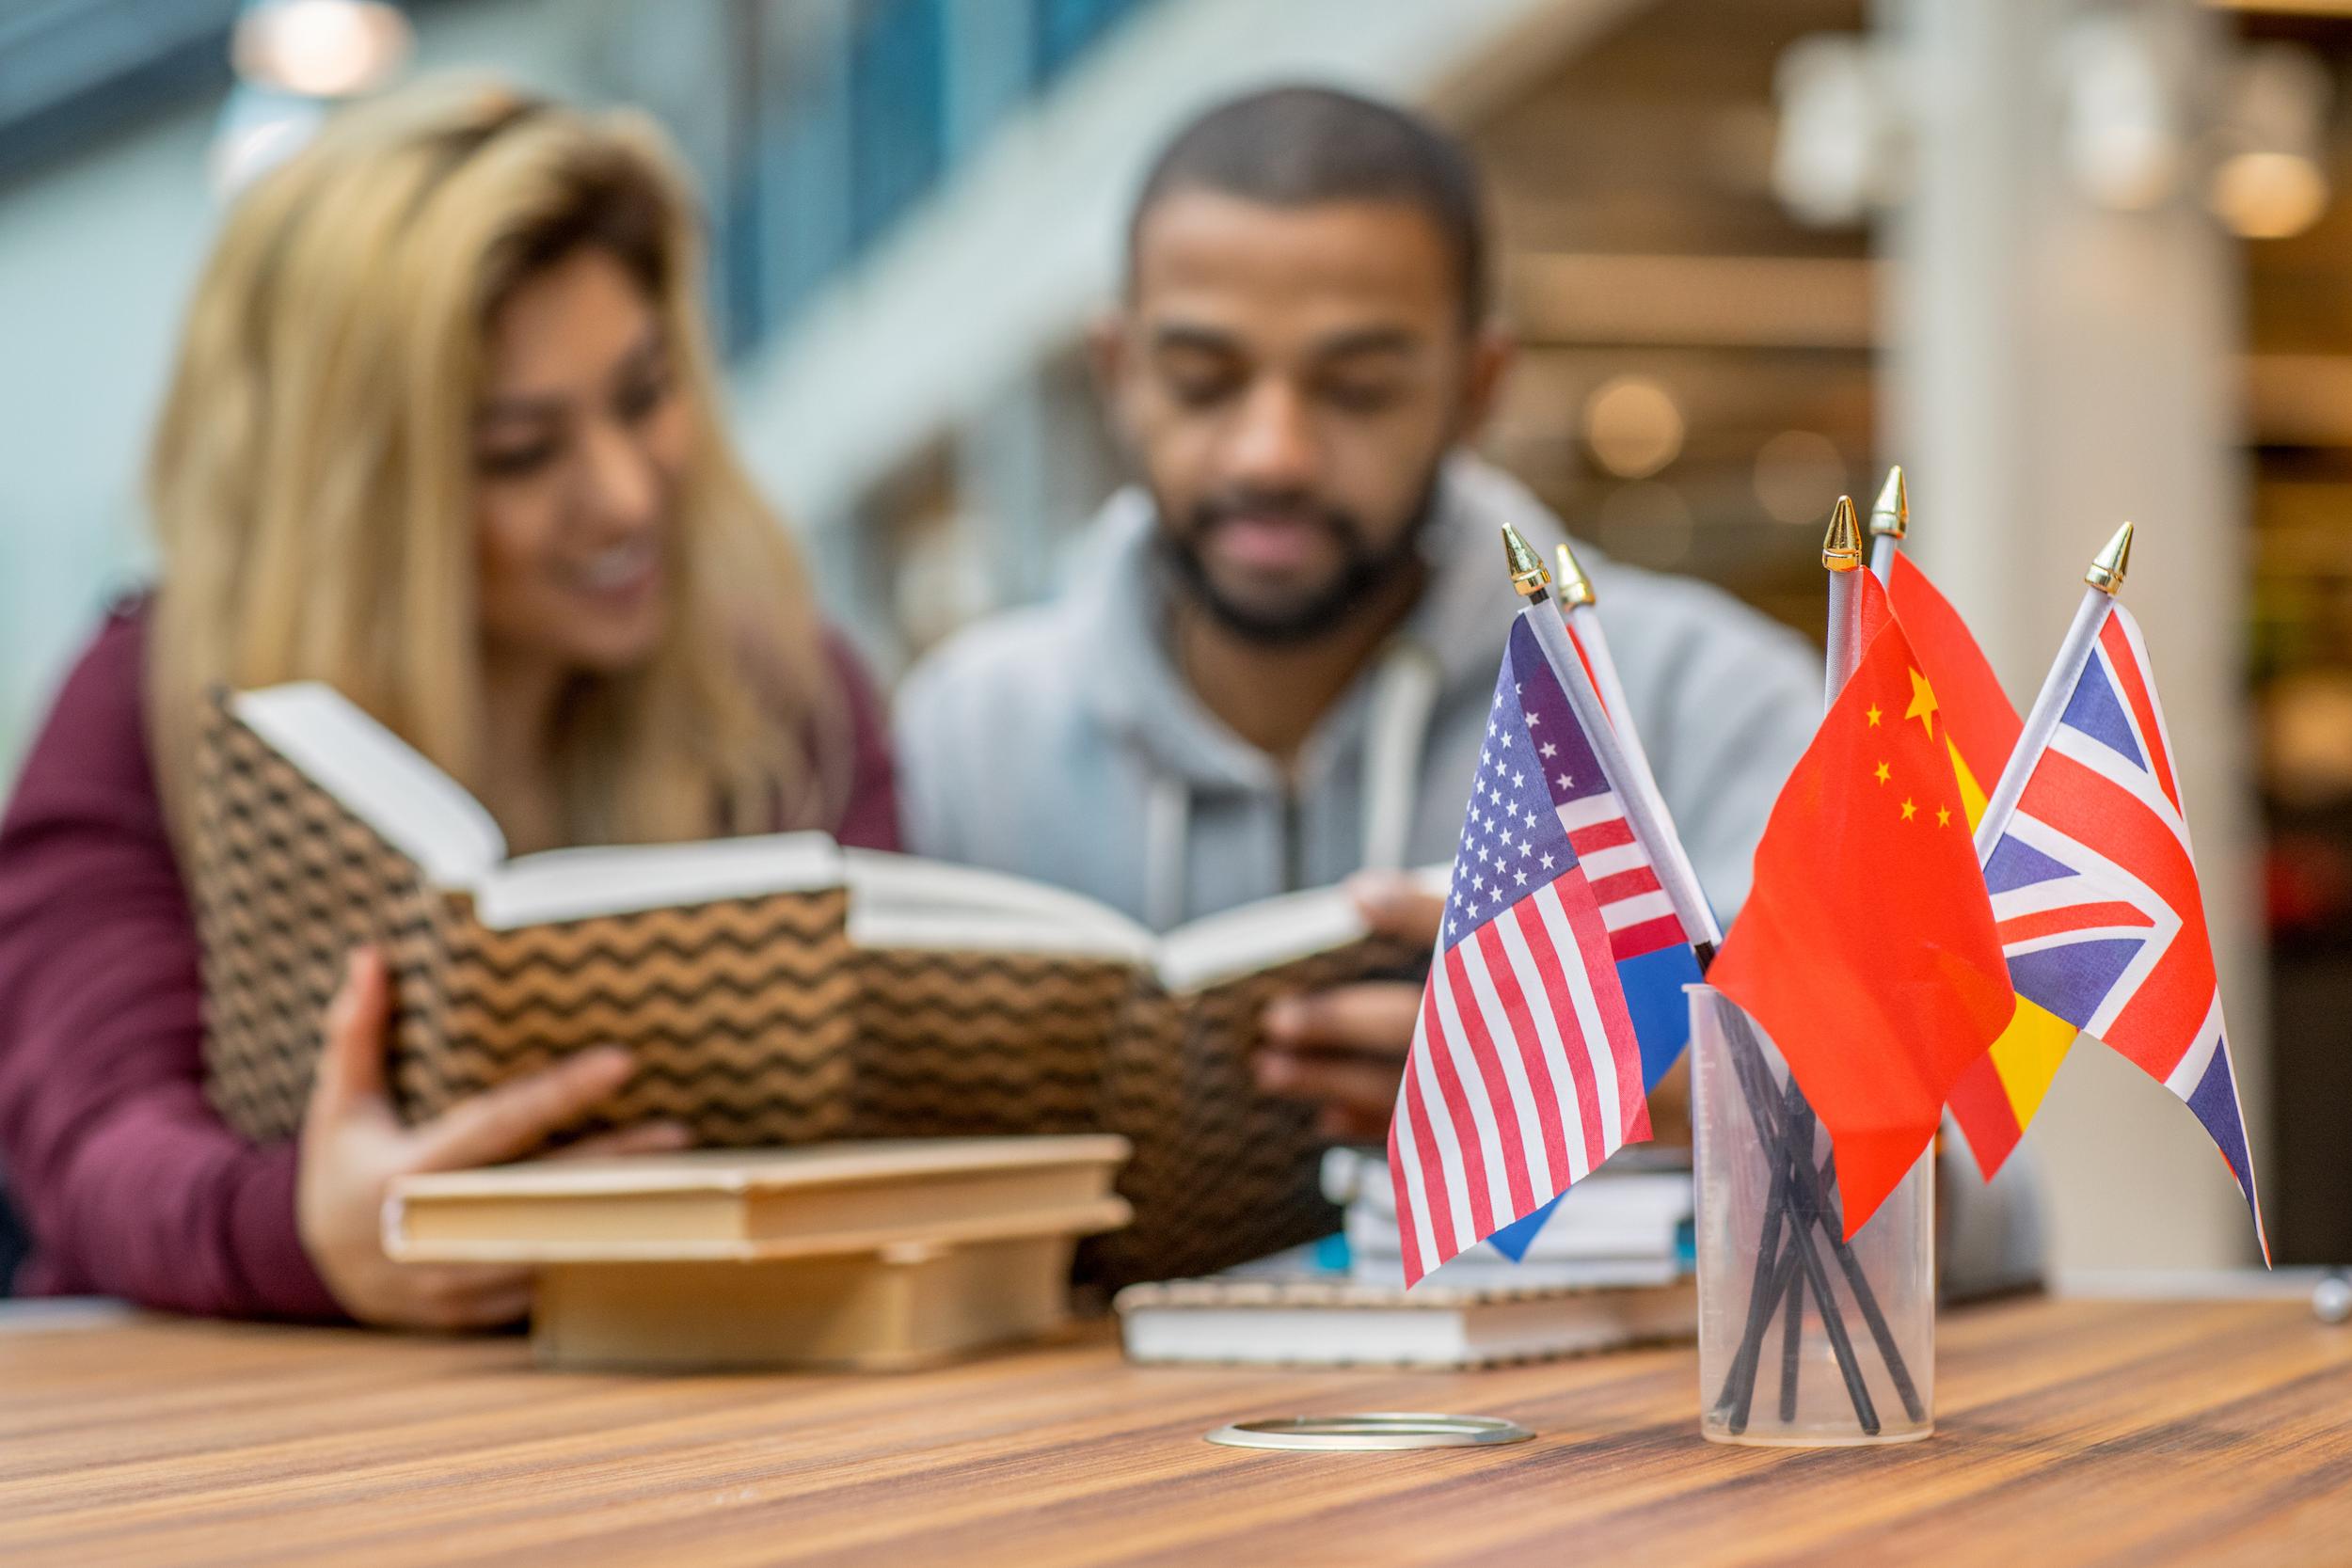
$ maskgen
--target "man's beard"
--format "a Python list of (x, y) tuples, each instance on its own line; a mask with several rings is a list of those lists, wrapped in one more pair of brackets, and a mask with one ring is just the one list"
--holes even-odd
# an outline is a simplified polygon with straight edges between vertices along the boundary
[[(1189, 528), (1180, 536), (1162, 522), (1157, 534), (1159, 546), (1184, 594), (1227, 631), (1247, 641), (1268, 646), (1291, 646), (1314, 641), (1339, 628), (1374, 599), (1413, 571), (1419, 562), (1421, 543), (1437, 507), (1438, 471), (1433, 465), (1405, 528), (1386, 548), (1374, 546), (1361, 523), (1348, 511), (1319, 505), (1303, 497), (1231, 494), (1202, 502), (1192, 510)], [(1223, 592), (1213, 579), (1204, 556), (1205, 542), (1226, 516), (1236, 515), (1289, 516), (1321, 529), (1340, 549), (1341, 566), (1327, 583), (1283, 606), (1262, 606), (1242, 602)]]

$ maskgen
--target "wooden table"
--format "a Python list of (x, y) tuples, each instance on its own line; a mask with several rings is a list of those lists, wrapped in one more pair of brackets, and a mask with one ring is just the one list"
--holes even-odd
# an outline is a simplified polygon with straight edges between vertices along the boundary
[[(1717, 1449), (1697, 1438), (1693, 1355), (1672, 1350), (1473, 1374), (1242, 1371), (1125, 1367), (1098, 1327), (1055, 1345), (909, 1376), (642, 1378), (539, 1373), (519, 1339), (443, 1340), (142, 1319), (75, 1327), (25, 1323), (0, 1333), (0, 1562), (31, 1563), (2320, 1563), (2352, 1560), (2352, 1328), (2328, 1328), (2293, 1302), (2137, 1304), (2029, 1301), (1947, 1316), (1941, 1333), (1937, 1436), (1883, 1450)], [(1244, 1416), (1382, 1408), (1499, 1413), (1537, 1429), (1537, 1441), (1503, 1449), (1336, 1455), (1252, 1452), (1205, 1445), (1203, 1431)]]

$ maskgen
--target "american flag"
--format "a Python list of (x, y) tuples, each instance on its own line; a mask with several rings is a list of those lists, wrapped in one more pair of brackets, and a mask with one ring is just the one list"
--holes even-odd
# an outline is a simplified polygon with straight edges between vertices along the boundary
[(2139, 630), (2121, 604), (2112, 604), (2099, 627), (2090, 656), (1984, 867), (2000, 939), (2021, 1006), (2037, 1007), (2119, 1051), (2183, 1100), (2214, 1139), (2249, 1205), (2266, 1258), (2267, 1248), (2217, 989), (2217, 979), (2171, 751)]
[(1537, 605), (1522, 612), (1508, 640), (1450, 883), (1449, 903), (1390, 1134), (1391, 1171), (1395, 1184), (1406, 1284), (1547, 1203), (1624, 1145), (1649, 1136), (1642, 1045), (1620, 964), (1679, 949), (1690, 978), (1696, 963), (1526, 617), (1553, 611)]

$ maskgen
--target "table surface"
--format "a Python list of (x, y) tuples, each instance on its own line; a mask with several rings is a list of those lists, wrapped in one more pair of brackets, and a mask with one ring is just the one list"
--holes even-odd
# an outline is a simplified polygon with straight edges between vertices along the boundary
[[(1879, 1449), (1796, 1450), (1715, 1448), (1697, 1437), (1694, 1355), (1672, 1349), (1465, 1374), (1127, 1367), (1098, 1324), (1048, 1345), (914, 1375), (659, 1378), (536, 1371), (520, 1338), (439, 1339), (139, 1318), (0, 1324), (0, 1561), (24, 1563), (1286, 1563), (1544, 1562), (1981, 1564), (2326, 1562), (2352, 1558), (2352, 1327), (2328, 1328), (2293, 1301), (2130, 1303), (2030, 1300), (1947, 1315), (1940, 1331), (1938, 1433), (1927, 1442)], [(1304, 1455), (1232, 1449), (1201, 1441), (1208, 1428), (1252, 1416), (1375, 1409), (1446, 1410), (1508, 1416), (1540, 1434), (1512, 1448)]]

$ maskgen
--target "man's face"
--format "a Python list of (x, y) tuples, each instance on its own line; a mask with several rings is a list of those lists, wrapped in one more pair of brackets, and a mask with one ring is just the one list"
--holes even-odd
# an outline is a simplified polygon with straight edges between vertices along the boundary
[(1153, 205), (1136, 238), (1130, 303), (1096, 341), (1119, 424), (1137, 455), (1158, 511), (1162, 537), (1189, 590), (1223, 625), (1258, 641), (1307, 641), (1343, 623), (1366, 595), (1407, 568), (1441, 457), (1481, 417), (1503, 358), (1501, 344), (1465, 328), (1456, 265), (1429, 217), (1403, 203), (1349, 202), (1284, 209), (1201, 189), (1178, 189)]

